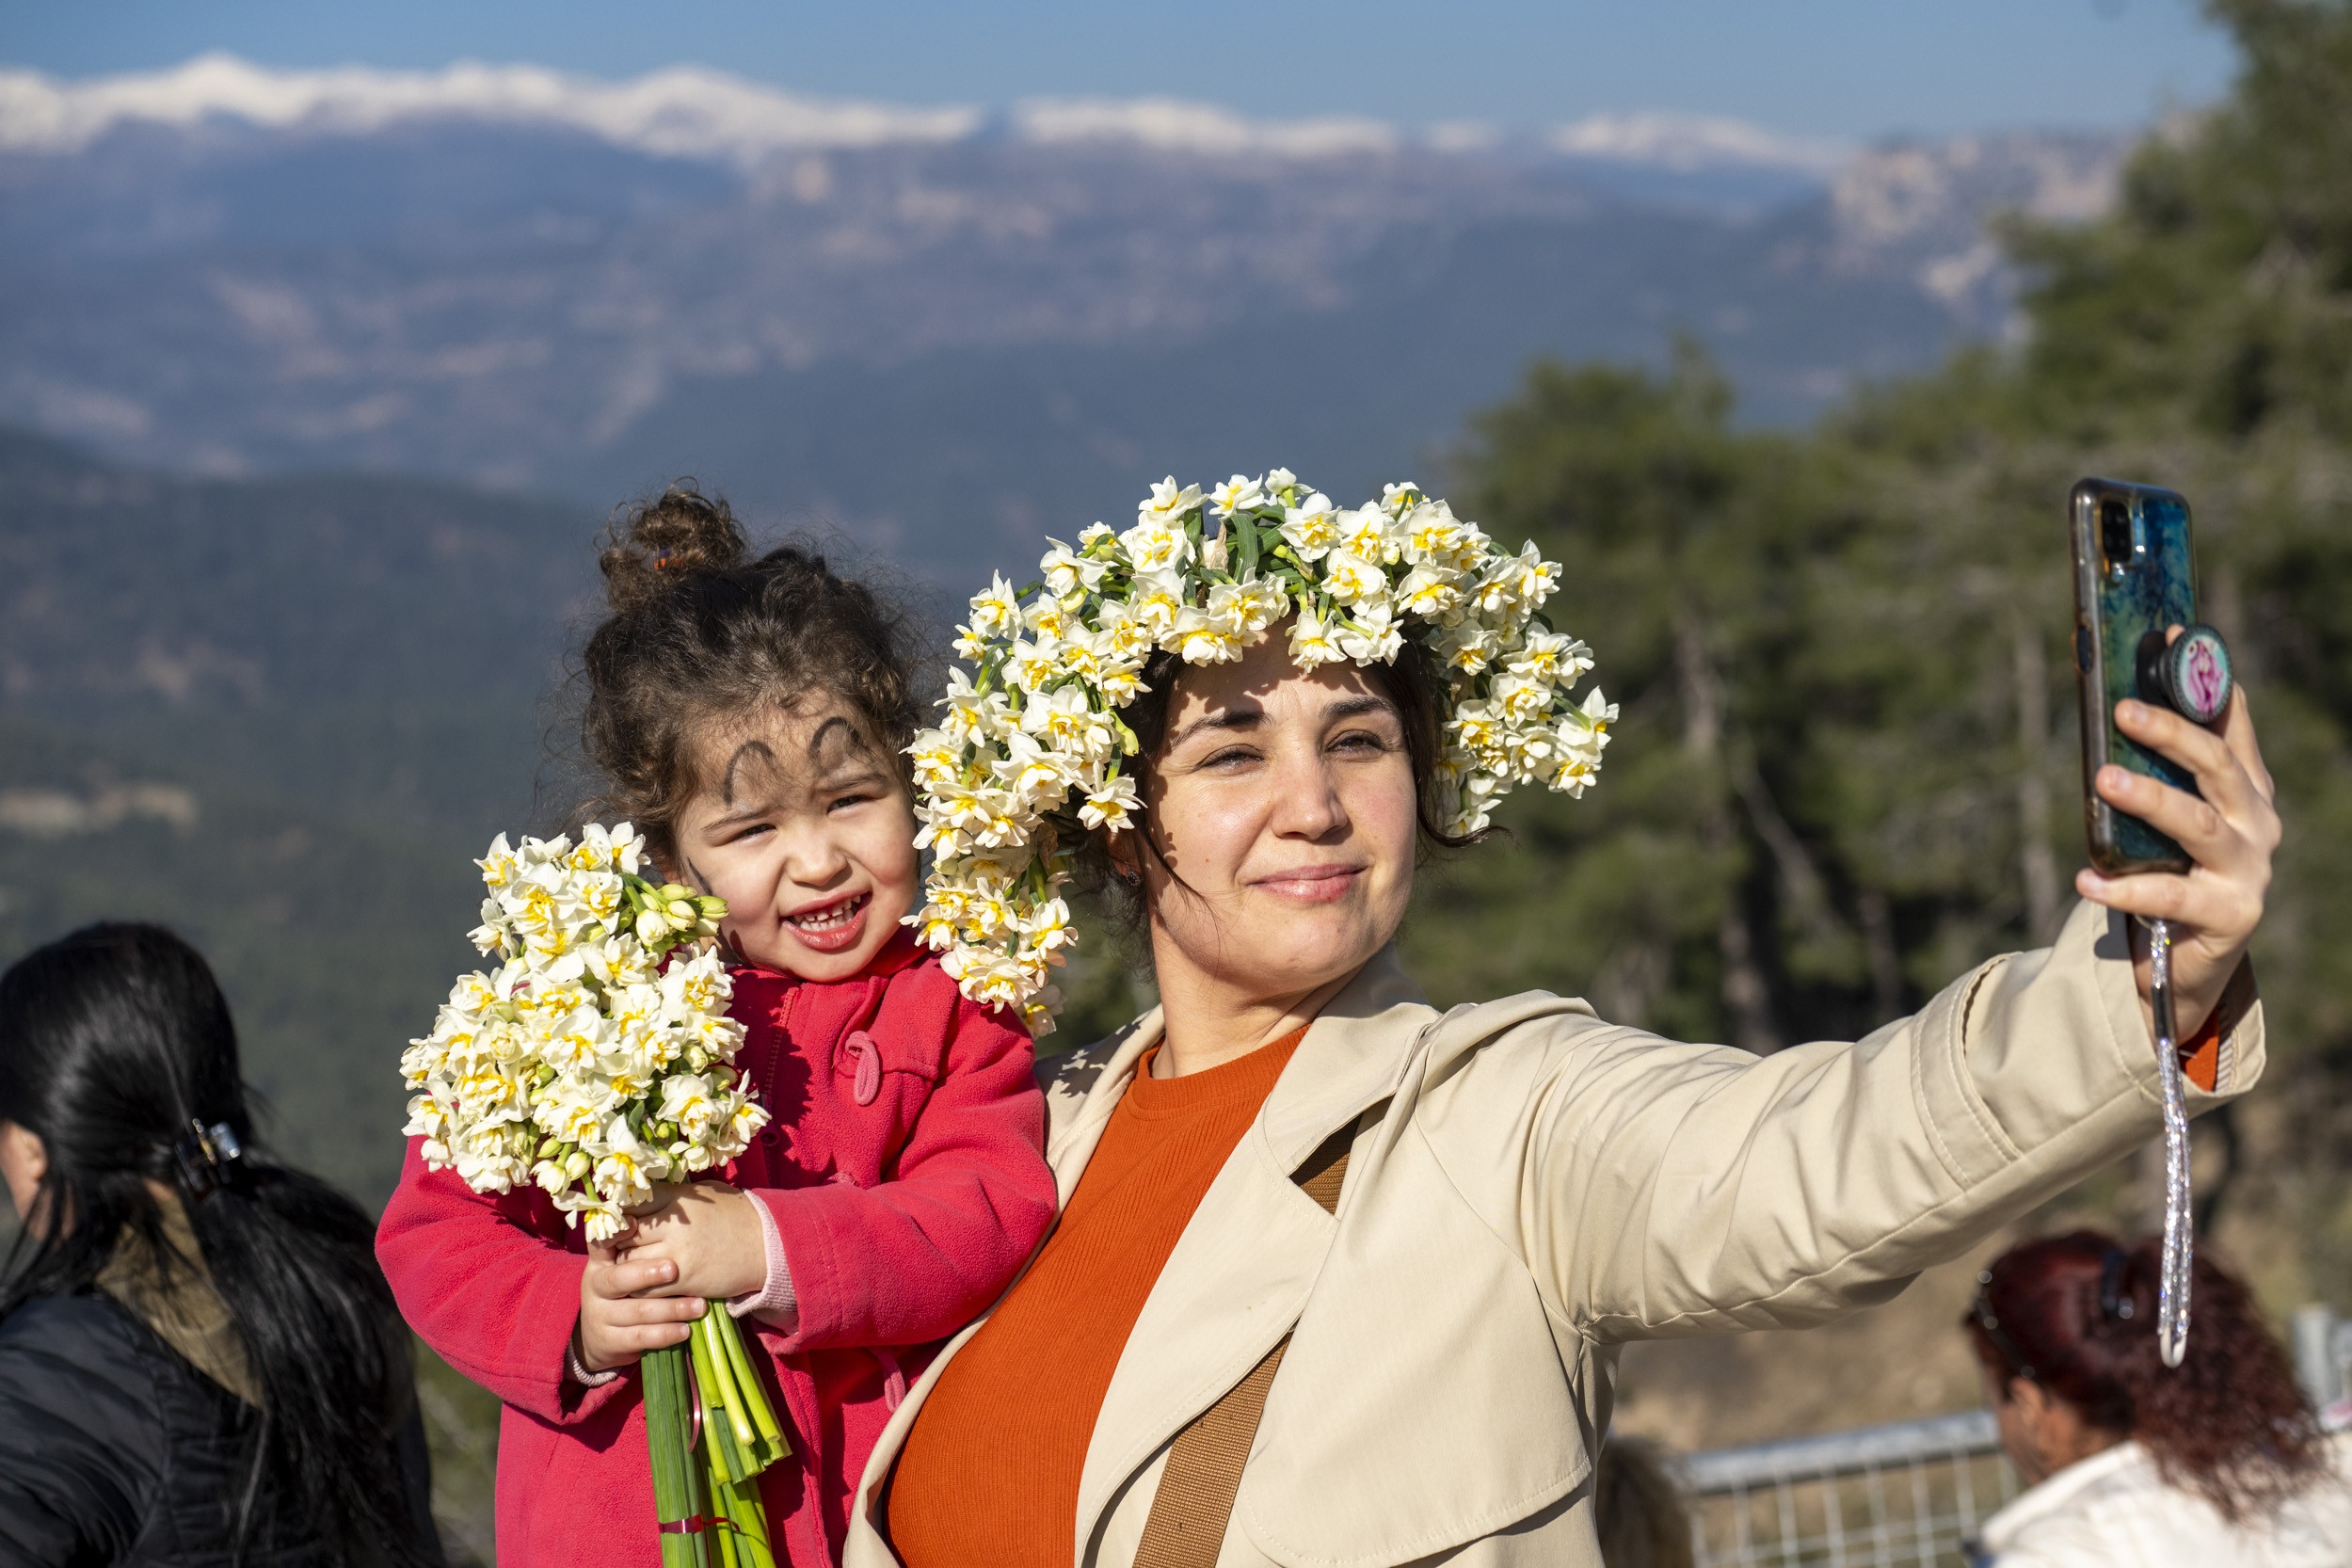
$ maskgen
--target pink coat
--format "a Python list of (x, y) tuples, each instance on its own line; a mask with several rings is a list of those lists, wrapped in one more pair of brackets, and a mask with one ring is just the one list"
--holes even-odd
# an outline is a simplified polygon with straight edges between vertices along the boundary
[[(838, 1561), (850, 1496), (891, 1407), (942, 1340), (991, 1304), (1049, 1226), (1056, 1191), (1041, 1153), (1044, 1118), (1029, 1037), (1001, 1015), (968, 1002), (933, 960), (902, 936), (860, 976), (826, 984), (755, 968), (736, 970), (732, 1014), (749, 1027), (742, 1063), (775, 1119), (725, 1175), (770, 1208), (783, 1245), (799, 1316), (789, 1336), (748, 1318), (739, 1320), (756, 1358), (764, 1350), (777, 1411), (795, 1453), (765, 1474), (761, 1486), (778, 1558), (807, 1568)], [(451, 1365), (504, 1400), (497, 1487), (498, 1556), (503, 1568), (570, 1568), (579, 1563), (658, 1565), (653, 1498), (638, 1381), (634, 1374), (588, 1389), (567, 1378), (567, 1356), (579, 1308), (584, 1243), (538, 1192), (477, 1196), (450, 1172), (425, 1172), (415, 1142), (378, 1231), (377, 1255), (408, 1320)]]

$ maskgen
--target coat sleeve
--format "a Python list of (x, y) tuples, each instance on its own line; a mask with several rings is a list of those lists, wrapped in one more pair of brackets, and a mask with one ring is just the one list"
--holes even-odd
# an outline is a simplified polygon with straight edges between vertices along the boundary
[(376, 1240), (378, 1259), (408, 1323), (452, 1367), (510, 1405), (548, 1421), (566, 1424), (579, 1420), (635, 1386), (626, 1377), (588, 1389), (567, 1377), (567, 1354), (578, 1319), (585, 1255), (573, 1251), (559, 1219), (536, 1190), (502, 1195), (474, 1193), (452, 1171), (427, 1171), (420, 1154), (422, 1139), (411, 1138), (399, 1183), (384, 1212)]
[(163, 1424), (155, 1404), (152, 1369), (105, 1329), (102, 1317), (118, 1309), (95, 1297), (34, 1299), (0, 1324), (0, 1561), (27, 1566), (123, 1561), (143, 1528), (162, 1476)]
[(987, 1307), (1017, 1272), (1053, 1220), (1056, 1188), (1043, 1156), (1044, 1104), (1032, 1076), (1032, 1042), (1000, 1014), (970, 1003), (941, 977), (952, 1002), (941, 1009), (948, 1036), (940, 1074), (897, 1160), (895, 1177), (867, 1190), (844, 1183), (753, 1192), (773, 1216), (789, 1265), (798, 1320), (779, 1347), (784, 1352), (831, 1347), (919, 1345), (949, 1336)]
[[(1723, 1048), (1680, 1045), (1588, 1020), (1552, 1020), (1542, 1048), (1481, 1051), (1480, 1067), (1524, 1079), (1499, 1086), (1516, 1122), (1499, 1137), (1490, 1114), (1481, 1151), (1463, 1126), (1436, 1134), (1452, 1175), (1502, 1236), (1513, 1236), (1551, 1309), (1601, 1341), (1805, 1324), (1891, 1298), (1918, 1274), (2153, 1137), (2160, 1127), (2156, 1064), (2120, 923), (2088, 903), (2076, 908), (2053, 949), (1996, 958), (1960, 979), (1921, 1011), (1854, 1044), (1814, 1043), (1759, 1058)], [(2192, 1113), (2243, 1092), (2262, 1070), (2262, 1018), (2248, 968), (2226, 994), (2216, 1090), (2188, 1089)]]

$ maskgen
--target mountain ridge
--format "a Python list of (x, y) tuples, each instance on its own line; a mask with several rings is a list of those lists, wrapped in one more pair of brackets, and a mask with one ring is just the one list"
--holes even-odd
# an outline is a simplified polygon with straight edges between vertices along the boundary
[(436, 72), (352, 67), (279, 71), (215, 51), (160, 71), (67, 80), (33, 71), (0, 72), (0, 152), (74, 152), (124, 123), (146, 122), (189, 129), (216, 117), (278, 129), (363, 135), (406, 120), (449, 118), (577, 128), (619, 147), (668, 156), (727, 159), (748, 167), (781, 153), (891, 144), (955, 142), (991, 132), (1043, 144), (1113, 141), (1186, 153), (1314, 158), (1398, 152), (1415, 144), (1443, 152), (1480, 151), (1509, 140), (1533, 152), (1689, 166), (1719, 162), (1827, 173), (1853, 151), (1829, 138), (1790, 136), (1723, 117), (1602, 113), (1524, 136), (1451, 121), (1415, 133), (1371, 116), (1261, 117), (1187, 98), (1026, 98), (999, 112), (974, 105), (913, 106), (799, 93), (704, 66), (673, 65), (619, 82), (525, 65), (462, 60)]

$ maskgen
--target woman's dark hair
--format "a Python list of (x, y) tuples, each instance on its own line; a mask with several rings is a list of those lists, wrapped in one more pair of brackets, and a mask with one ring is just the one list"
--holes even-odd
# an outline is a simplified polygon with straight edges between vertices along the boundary
[(683, 480), (615, 520), (599, 552), (612, 614), (591, 634), (582, 657), (587, 694), (583, 718), (583, 749), (607, 780), (600, 808), (635, 823), (658, 851), (672, 854), (677, 815), (698, 788), (713, 726), (739, 727), (819, 694), (841, 702), (863, 728), (862, 741), (890, 760), (895, 776), (908, 778), (904, 750), (919, 727), (908, 616), (867, 585), (834, 575), (822, 555), (791, 544), (754, 558), (728, 504)]
[(2127, 1246), (2102, 1233), (2085, 1230), (2027, 1242), (2007, 1252), (1983, 1274), (1976, 1303), (1962, 1320), (1977, 1354), (2007, 1398), (2015, 1380), (2029, 1379), (2074, 1408), (2088, 1424), (2135, 1438), (2151, 1452), (2167, 1482), (2200, 1492), (2232, 1521), (2266, 1512), (2302, 1487), (2321, 1467), (2320, 1429), (2295, 1380), (2287, 1353), (2264, 1322), (2245, 1283), (2200, 1252), (2191, 1285), (2196, 1316), (2181, 1367), (2167, 1369), (2161, 1363), (2156, 1332), (2162, 1242), (2153, 1238)]
[[(228, 1308), (260, 1394), (260, 1417), (238, 1511), (240, 1541), (255, 1525), (254, 1500), (266, 1486), (279, 1505), (272, 1516), (300, 1521), (343, 1548), (336, 1560), (421, 1564), (438, 1560), (396, 1470), (397, 1437), (415, 1400), (409, 1337), (372, 1253), (374, 1225), (356, 1205), (315, 1177), (270, 1160), (257, 1142), (228, 1005), (203, 957), (172, 933), (149, 924), (94, 924), (32, 952), (0, 975), (0, 1117), (39, 1136), (48, 1158), (33, 1216), (45, 1222), (21, 1229), (0, 1281), (0, 1317), (33, 1298), (87, 1292), (128, 1233), (143, 1240), (167, 1275), (177, 1260), (152, 1182), (176, 1186), (213, 1287)], [(192, 1129), (225, 1125), (244, 1152), (214, 1168), (175, 1152)]]
[[(1446, 803), (1438, 774), (1443, 753), (1443, 726), (1448, 682), (1424, 648), (1407, 641), (1393, 663), (1359, 665), (1370, 684), (1395, 707), (1400, 722), (1416, 793), (1416, 837), (1423, 855), (1466, 847), (1484, 839), (1487, 830), (1458, 836), (1447, 830), (1443, 815)], [(1146, 662), (1141, 678), (1146, 689), (1120, 714), (1139, 742), (1138, 785), (1148, 793), (1150, 774), (1165, 742), (1176, 687), (1186, 666), (1176, 652), (1161, 649)], [(1091, 832), (1078, 853), (1075, 876), (1080, 889), (1103, 899), (1120, 928), (1131, 936), (1142, 928), (1145, 914), (1140, 891), (1112, 874), (1109, 832), (1099, 829)], [(1146, 811), (1139, 836), (1145, 850), (1165, 864), (1164, 851)]]

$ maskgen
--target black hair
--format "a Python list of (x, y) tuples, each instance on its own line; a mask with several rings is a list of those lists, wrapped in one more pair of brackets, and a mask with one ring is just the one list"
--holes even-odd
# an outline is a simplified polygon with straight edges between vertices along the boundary
[[(280, 1505), (276, 1516), (301, 1521), (341, 1548), (334, 1560), (418, 1566), (440, 1560), (397, 1473), (398, 1436), (415, 1400), (409, 1337), (372, 1253), (373, 1224), (355, 1204), (317, 1178), (269, 1159), (257, 1140), (228, 1003), (203, 957), (178, 936), (154, 925), (102, 922), (29, 952), (0, 975), (0, 1116), (41, 1139), (48, 1167), (0, 1278), (0, 1317), (34, 1298), (88, 1292), (128, 1232), (143, 1240), (165, 1271), (174, 1263), (153, 1182), (177, 1188), (212, 1285), (229, 1310), (261, 1399), (235, 1527), (241, 1548), (256, 1525), (254, 1501), (265, 1488)], [(225, 1127), (243, 1153), (209, 1163), (189, 1141), (193, 1129)]]

